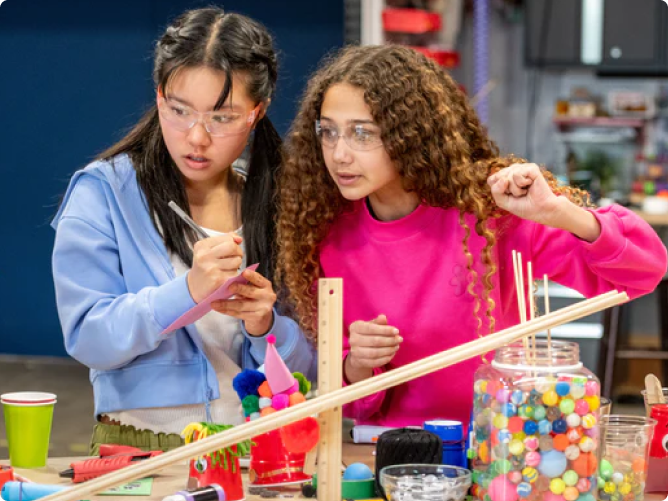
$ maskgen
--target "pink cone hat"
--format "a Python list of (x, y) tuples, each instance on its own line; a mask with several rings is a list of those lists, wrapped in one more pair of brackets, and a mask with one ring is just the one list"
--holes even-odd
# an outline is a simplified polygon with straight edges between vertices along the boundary
[(276, 395), (291, 389), (296, 381), (278, 353), (275, 346), (276, 337), (270, 334), (267, 338), (267, 346), (264, 367), (264, 372), (272, 393)]

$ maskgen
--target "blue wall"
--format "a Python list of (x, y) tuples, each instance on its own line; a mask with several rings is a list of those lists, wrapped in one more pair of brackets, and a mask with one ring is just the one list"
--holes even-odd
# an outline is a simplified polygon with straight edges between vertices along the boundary
[[(205, 6), (210, 3), (172, 0), (118, 0), (111, 2), (72, 0), (7, 0), (0, 7), (0, 169), (3, 181), (0, 211), (1, 230), (0, 253), (0, 353), (46, 355), (65, 355), (56, 312), (50, 261), (54, 233), (48, 224), (71, 174), (120, 137), (154, 99), (151, 77), (153, 43), (171, 19), (185, 9)], [(226, 9), (248, 15), (264, 23), (274, 35), (281, 54), (278, 93), (269, 113), (281, 133), (285, 133), (293, 116), (307, 78), (324, 54), (343, 43), (343, 2), (303, 0), (230, 0), (221, 3)]]

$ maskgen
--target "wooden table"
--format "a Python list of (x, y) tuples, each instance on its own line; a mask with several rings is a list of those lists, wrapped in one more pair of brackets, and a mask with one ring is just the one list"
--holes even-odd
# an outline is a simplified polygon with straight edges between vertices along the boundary
[[(88, 497), (92, 501), (159, 501), (166, 496), (185, 489), (187, 477), (187, 465), (177, 465), (165, 469), (155, 476), (151, 496), (96, 496)], [(48, 467), (33, 470), (17, 469), (17, 473), (26, 477), (35, 482), (49, 484), (71, 485), (70, 481), (59, 477), (58, 472), (68, 468), (70, 463), (84, 458), (54, 458), (49, 460)], [(344, 463), (362, 462), (374, 468), (374, 457), (372, 453), (376, 446), (343, 443), (343, 453)], [(645, 501), (662, 501), (668, 499), (666, 494), (645, 494)], [(283, 494), (292, 494), (295, 501), (305, 500), (297, 487), (290, 490), (284, 490)], [(266, 499), (256, 495), (247, 495), (245, 500), (254, 501)], [(248, 485), (247, 477), (244, 472), (244, 486)]]
[[(155, 476), (151, 496), (93, 496), (87, 498), (93, 501), (161, 501), (164, 497), (186, 488), (188, 467), (184, 464), (171, 466), (163, 470)], [(70, 479), (61, 479), (57, 473), (68, 468), (71, 462), (86, 458), (50, 458), (47, 467), (39, 469), (16, 469), (17, 473), (34, 482), (45, 484), (72, 485)], [(374, 459), (373, 452), (376, 446), (343, 443), (343, 457), (346, 464), (357, 462), (365, 463), (373, 469), (374, 465)], [(293, 500), (303, 500), (299, 486), (293, 486), (282, 489), (283, 494), (293, 494)], [(246, 501), (267, 500), (257, 495), (246, 495)], [(247, 489), (248, 483), (247, 473), (242, 474), (245, 489)]]

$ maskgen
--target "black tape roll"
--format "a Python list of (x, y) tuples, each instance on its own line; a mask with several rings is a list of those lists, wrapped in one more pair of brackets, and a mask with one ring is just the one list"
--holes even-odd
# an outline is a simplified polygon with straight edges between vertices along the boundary
[(404, 464), (442, 464), (442, 439), (433, 433), (422, 429), (412, 428), (400, 428), (382, 433), (378, 438), (376, 447), (375, 476), (376, 490), (378, 494), (387, 500), (384, 492), (380, 484), (380, 471), (383, 467)]

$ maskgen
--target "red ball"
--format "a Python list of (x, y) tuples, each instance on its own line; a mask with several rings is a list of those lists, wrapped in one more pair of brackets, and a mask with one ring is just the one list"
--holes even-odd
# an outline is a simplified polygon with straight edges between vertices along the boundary
[(508, 421), (508, 429), (512, 434), (518, 433), (522, 431), (524, 426), (524, 422), (521, 417), (515, 416), (511, 417)]

